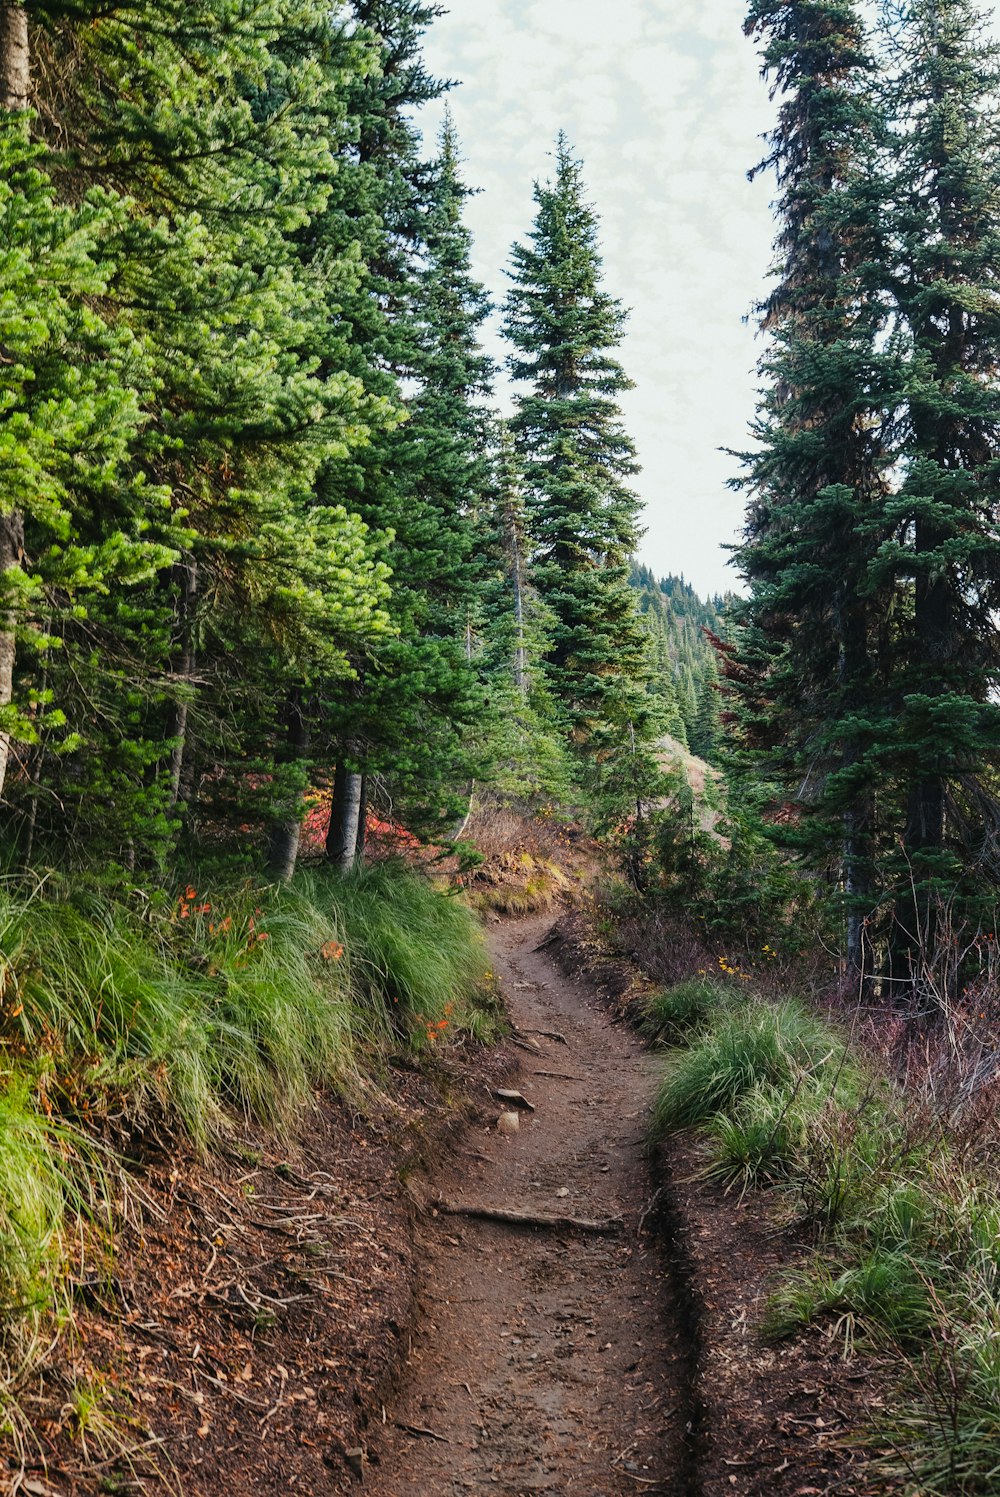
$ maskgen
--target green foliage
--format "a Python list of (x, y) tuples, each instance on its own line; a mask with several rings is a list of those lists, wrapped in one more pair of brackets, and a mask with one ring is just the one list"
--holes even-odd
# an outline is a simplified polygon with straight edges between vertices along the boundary
[(640, 615), (650, 637), (652, 672), (649, 690), (660, 699), (665, 731), (700, 757), (715, 763), (721, 738), (719, 672), (711, 637), (725, 636), (728, 630), (726, 616), (734, 601), (731, 597), (703, 601), (682, 577), (670, 576), (657, 580), (648, 568), (633, 564), (630, 581), (637, 593)]
[(780, 1004), (749, 1003), (738, 1009), (724, 1008), (697, 1044), (672, 1058), (654, 1104), (653, 1133), (660, 1134), (707, 1121), (718, 1113), (729, 1110), (754, 1089), (814, 1085), (824, 1069), (841, 1056), (844, 1048), (802, 1004), (789, 999)]
[(806, 1128), (806, 1115), (812, 1094), (808, 1091), (803, 1105), (799, 1105), (799, 1093), (788, 1094), (787, 1088), (758, 1086), (747, 1092), (732, 1109), (720, 1113), (707, 1124), (711, 1158), (704, 1172), (706, 1178), (717, 1180), (728, 1186), (757, 1187), (774, 1183), (789, 1175), (801, 1148)]
[(706, 937), (753, 956), (785, 954), (813, 949), (818, 934), (824, 933), (832, 918), (821, 889), (806, 878), (776, 843), (774, 829), (764, 824), (759, 807), (763, 788), (757, 785), (751, 798), (743, 781), (708, 780), (697, 795), (683, 763), (665, 774), (668, 798), (656, 814), (649, 883), (650, 899), (678, 902), (696, 914)]
[(463, 1027), (470, 1012), (470, 999), (481, 989), (488, 964), (480, 927), (472, 912), (457, 898), (438, 891), (421, 875), (399, 864), (384, 862), (356, 871), (345, 879), (308, 884), (319, 907), (330, 910), (342, 930), (350, 958), (350, 979), (356, 999), (382, 1019), (389, 1019), (413, 1045), (424, 1046), (435, 1031)]
[(706, 976), (690, 979), (653, 995), (645, 1002), (639, 1024), (640, 1030), (649, 1043), (657, 1047), (673, 1046), (689, 1041), (692, 1036), (704, 1030), (722, 1008), (732, 1000), (734, 987), (713, 977)]
[(585, 197), (581, 169), (562, 134), (557, 143), (555, 180), (535, 187), (536, 216), (529, 244), (513, 246), (512, 287), (505, 306), (505, 333), (514, 350), (509, 362), (514, 381), (531, 387), (519, 396), (511, 427), (523, 477), (526, 528), (531, 544), (531, 581), (551, 614), (543, 667), (561, 728), (580, 757), (583, 775), (609, 822), (651, 796), (657, 777), (649, 746), (661, 728), (656, 699), (647, 692), (648, 644), (628, 582), (630, 557), (638, 541), (638, 503), (628, 484), (637, 470), (634, 447), (623, 427), (617, 397), (632, 385), (612, 353), (622, 339), (625, 317), (621, 306), (603, 289), (596, 213)]
[[(762, 1321), (767, 1333), (782, 1338), (819, 1323), (833, 1328), (848, 1356), (863, 1338), (896, 1358), (904, 1374), (900, 1396), (883, 1417), (879, 1440), (901, 1452), (902, 1463), (884, 1456), (879, 1463), (936, 1497), (993, 1492), (996, 1475), (995, 1433), (1000, 1425), (1000, 1363), (996, 1351), (1000, 1312), (1000, 1220), (993, 1181), (973, 1176), (954, 1159), (938, 1114), (869, 1074), (835, 1031), (792, 1001), (767, 1006), (746, 989), (734, 989), (728, 1003), (704, 1004), (697, 1021), (682, 1034), (686, 1047), (671, 1058), (654, 1114), (654, 1131), (699, 1125), (706, 1152), (704, 1175), (727, 1186), (772, 1188), (784, 1217), (816, 1234), (817, 1247), (805, 1263), (785, 1271)], [(689, 998), (681, 991), (677, 1005), (685, 1013)]]

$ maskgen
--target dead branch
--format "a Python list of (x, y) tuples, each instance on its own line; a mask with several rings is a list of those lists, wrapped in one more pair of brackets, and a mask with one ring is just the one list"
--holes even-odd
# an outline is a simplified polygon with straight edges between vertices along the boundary
[(572, 1230), (602, 1234), (612, 1233), (620, 1230), (624, 1219), (620, 1216), (598, 1219), (579, 1218), (562, 1215), (543, 1215), (503, 1208), (487, 1207), (448, 1202), (438, 1198), (431, 1204), (442, 1215), (462, 1216), (489, 1221), (516, 1227), (531, 1227), (552, 1230)]

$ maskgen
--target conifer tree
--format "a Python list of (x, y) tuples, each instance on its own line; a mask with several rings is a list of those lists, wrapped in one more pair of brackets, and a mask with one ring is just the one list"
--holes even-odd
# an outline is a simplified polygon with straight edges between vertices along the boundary
[(39, 148), (29, 142), (30, 38), (26, 11), (6, 4), (0, 13), (0, 341), (0, 615), (0, 791), (5, 786), (12, 742), (32, 748), (16, 754), (23, 770), (10, 793), (26, 795), (33, 825), (39, 745), (43, 738), (66, 754), (78, 739), (64, 692), (53, 688), (51, 664), (65, 656), (71, 630), (86, 625), (103, 596), (113, 589), (127, 612), (123, 590), (148, 577), (171, 558), (171, 549), (148, 538), (148, 513), (162, 506), (163, 496), (129, 462), (139, 425), (138, 401), (129, 385), (140, 355), (127, 329), (114, 329), (98, 312), (111, 272), (97, 245), (115, 234), (121, 219), (107, 202), (87, 197), (74, 208), (59, 206)]
[(1000, 472), (1000, 316), (996, 296), (1000, 267), (1000, 53), (984, 36), (982, 10), (970, 0), (915, 0), (892, 36), (893, 206), (899, 270), (889, 283), (907, 341), (908, 363), (899, 445), (902, 482), (894, 504), (894, 540), (884, 559), (913, 598), (895, 639), (898, 730), (891, 759), (904, 789), (903, 832), (907, 866), (899, 870), (900, 979), (918, 947), (934, 950), (936, 898), (964, 885), (967, 896), (986, 876), (995, 888), (1000, 872), (997, 844), (1000, 811), (989, 784), (1000, 754), (1000, 636), (996, 627), (1000, 600)]
[[(489, 302), (470, 271), (471, 242), (461, 216), (468, 191), (462, 183), (455, 130), (446, 121), (436, 161), (424, 163), (411, 111), (440, 95), (445, 87), (427, 74), (420, 55), (422, 33), (438, 9), (404, 0), (356, 6), (359, 19), (378, 32), (382, 71), (367, 80), (355, 103), (360, 115), (359, 142), (351, 168), (366, 183), (372, 270), (352, 311), (368, 365), (364, 380), (398, 393), (405, 420), (358, 454), (353, 463), (330, 471), (326, 480), (373, 530), (393, 533), (385, 555), (394, 575), (392, 610), (396, 636), (360, 665), (363, 683), (352, 699), (329, 703), (328, 727), (342, 765), (336, 788), (360, 795), (364, 776), (376, 776), (396, 806), (430, 826), (458, 804), (474, 770), (465, 746), (482, 711), (482, 693), (466, 641), (478, 574), (472, 530), (488, 484), (488, 424), (483, 405), (493, 372), (477, 341)], [(346, 865), (354, 856), (340, 825), (350, 812), (342, 795), (336, 795), (328, 850)]]
[(513, 247), (512, 287), (505, 308), (505, 334), (515, 350), (509, 361), (514, 380), (531, 388), (519, 396), (511, 425), (523, 467), (528, 527), (532, 545), (532, 579), (554, 620), (543, 666), (565, 730), (583, 760), (609, 769), (618, 752), (641, 752), (656, 731), (646, 685), (648, 670), (647, 644), (629, 584), (629, 558), (638, 541), (638, 502), (628, 483), (637, 471), (635, 449), (623, 425), (617, 398), (632, 385), (614, 354), (623, 334), (626, 313), (603, 288), (597, 214), (586, 199), (581, 169), (563, 134), (557, 141), (554, 180), (535, 187), (536, 216), (529, 243)]
[[(146, 535), (184, 552), (127, 610), (113, 597), (76, 630), (67, 682), (85, 738), (81, 753), (50, 767), (55, 793), (48, 798), (92, 845), (131, 860), (137, 846), (158, 857), (169, 844), (171, 806), (190, 785), (193, 753), (213, 790), (247, 781), (253, 758), (273, 759), (285, 734), (285, 693), (300, 691), (304, 670), (344, 671), (346, 647), (379, 631), (378, 604), (384, 584), (362, 527), (342, 506), (315, 503), (314, 477), (322, 462), (345, 457), (385, 415), (384, 405), (345, 370), (335, 300), (356, 273), (353, 252), (341, 242), (300, 242), (329, 199), (334, 150), (346, 131), (347, 85), (365, 66), (363, 41), (345, 35), (315, 0), (273, 0), (238, 15), (222, 0), (209, 0), (196, 14), (170, 0), (144, 0), (139, 10), (110, 6), (94, 17), (58, 5), (42, 12), (36, 39), (46, 53), (45, 81), (60, 94), (39, 99), (39, 130), (71, 148), (50, 157), (55, 182), (76, 200), (92, 185), (117, 206), (103, 244), (114, 267), (102, 303), (118, 334), (135, 339), (129, 375), (141, 416), (130, 454), (132, 471), (155, 481), (170, 496), (168, 509), (145, 506)], [(189, 708), (198, 729), (190, 743)]]
[(874, 591), (870, 564), (884, 537), (887, 455), (880, 428), (892, 362), (877, 351), (886, 313), (870, 266), (880, 263), (880, 174), (874, 169), (881, 125), (870, 98), (871, 59), (859, 8), (850, 0), (754, 0), (744, 28), (762, 44), (763, 70), (782, 99), (765, 166), (775, 170), (779, 186), (779, 283), (761, 313), (771, 342), (762, 367), (768, 383), (754, 431), (759, 447), (744, 457), (744, 484), (751, 492), (744, 542), (736, 557), (752, 591), (738, 610), (741, 667), (732, 676), (742, 692), (744, 730), (811, 813), (806, 840), (814, 863), (842, 877), (848, 909), (847, 964), (859, 972), (865, 963), (861, 933), (874, 897), (876, 745), (886, 714), (877, 634), (888, 603)]
[(493, 490), (482, 532), (482, 553), (485, 565), (476, 614), (477, 663), (485, 684), (488, 706), (481, 728), (481, 756), (487, 781), (503, 795), (530, 802), (541, 798), (567, 804), (572, 798), (572, 775), (556, 711), (542, 666), (552, 620), (533, 583), (529, 561), (529, 541), (521, 470), (508, 422), (500, 422), (495, 460)]

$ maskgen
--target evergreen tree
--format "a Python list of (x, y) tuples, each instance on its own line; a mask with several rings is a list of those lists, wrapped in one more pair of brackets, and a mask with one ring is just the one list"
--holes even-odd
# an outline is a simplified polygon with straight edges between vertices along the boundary
[(508, 424), (501, 421), (494, 467), (494, 482), (482, 540), (485, 574), (479, 586), (479, 604), (476, 616), (477, 663), (485, 684), (488, 710), (482, 724), (481, 757), (487, 779), (501, 794), (524, 801), (544, 799), (568, 804), (572, 799), (572, 776), (556, 712), (541, 665), (553, 619), (538, 595), (531, 576), (522, 473)]
[(1000, 870), (996, 849), (1000, 810), (990, 785), (1000, 751), (1000, 636), (996, 627), (1000, 600), (1000, 470), (1000, 311), (996, 298), (1000, 260), (1000, 52), (984, 38), (982, 9), (968, 0), (915, 0), (902, 27), (892, 28), (893, 200), (899, 267), (890, 284), (907, 344), (908, 363), (898, 451), (903, 480), (893, 505), (894, 536), (883, 560), (913, 599), (895, 638), (898, 729), (892, 758), (905, 794), (903, 833), (907, 866), (899, 870), (900, 978), (917, 949), (934, 950), (936, 900), (960, 887), (981, 895), (984, 873), (995, 887)]
[[(445, 89), (425, 72), (420, 53), (422, 32), (438, 9), (401, 1), (356, 6), (359, 21), (378, 29), (381, 69), (355, 97), (360, 120), (356, 153), (348, 165), (365, 185), (368, 211), (363, 223), (373, 269), (350, 312), (356, 323), (355, 344), (367, 357), (362, 377), (375, 388), (395, 391), (403, 406), (404, 422), (328, 475), (328, 481), (373, 530), (393, 535), (384, 556), (394, 573), (392, 611), (396, 637), (360, 664), (363, 683), (352, 699), (329, 703), (328, 727), (343, 767), (335, 788), (357, 798), (364, 776), (376, 777), (398, 811), (431, 828), (466, 795), (475, 767), (468, 751), (483, 703), (469, 638), (479, 566), (472, 535), (489, 484), (487, 396), (493, 371), (479, 346), (479, 330), (488, 312), (488, 299), (470, 271), (471, 243), (461, 215), (468, 190), (461, 181), (455, 132), (447, 121), (436, 161), (424, 163), (411, 113)], [(338, 824), (351, 813), (342, 793), (335, 795), (329, 850), (346, 864), (354, 855)]]
[(171, 560), (170, 548), (147, 538), (149, 513), (162, 507), (163, 496), (129, 462), (139, 426), (138, 402), (128, 384), (140, 354), (127, 329), (114, 329), (97, 309), (109, 286), (110, 266), (97, 246), (119, 227), (113, 207), (93, 194), (73, 208), (58, 205), (38, 147), (29, 143), (30, 48), (26, 12), (9, 4), (0, 10), (0, 245), (0, 618), (0, 789), (4, 788), (13, 740), (20, 772), (6, 791), (27, 810), (28, 836), (33, 827), (42, 744), (68, 754), (78, 741), (79, 722), (69, 721), (69, 700), (57, 672), (73, 632), (86, 628), (111, 589), (125, 613), (129, 607), (123, 592)]
[(625, 315), (619, 303), (603, 290), (597, 216), (585, 196), (580, 166), (563, 135), (559, 135), (554, 181), (535, 187), (536, 217), (529, 244), (513, 246), (512, 286), (505, 308), (505, 333), (515, 350), (509, 361), (513, 378), (531, 389), (519, 396), (512, 427), (523, 468), (534, 583), (554, 620), (543, 666), (567, 734), (580, 754), (609, 774), (618, 753), (646, 744), (654, 734), (652, 701), (646, 692), (647, 644), (629, 585), (629, 558), (638, 541), (638, 502), (628, 483), (636, 472), (635, 449), (624, 428), (616, 398), (632, 385), (612, 353), (622, 339)]
[[(126, 608), (115, 595), (67, 633), (66, 648), (48, 669), (49, 688), (70, 694), (67, 710), (82, 740), (79, 753), (47, 765), (51, 836), (64, 839), (69, 825), (92, 856), (162, 856), (170, 841), (172, 804), (199, 784), (216, 794), (248, 783), (254, 761), (271, 762), (285, 736), (283, 688), (299, 691), (304, 669), (345, 672), (347, 648), (382, 629), (377, 607), (385, 586), (363, 528), (342, 506), (315, 504), (314, 476), (323, 462), (345, 457), (386, 413), (345, 367), (335, 300), (356, 275), (353, 251), (341, 243), (301, 243), (330, 196), (335, 147), (346, 131), (347, 86), (366, 66), (364, 42), (344, 35), (314, 0), (276, 0), (235, 15), (225, 0), (211, 0), (195, 14), (169, 0), (146, 0), (139, 8), (109, 6), (96, 17), (62, 5), (42, 8), (34, 39), (46, 56), (37, 127), (61, 148), (48, 157), (55, 183), (68, 199), (99, 193), (112, 208), (102, 245), (114, 270), (104, 289), (101, 308), (118, 336), (133, 339), (128, 378), (140, 416), (130, 452), (131, 469), (170, 496), (167, 508), (146, 504), (141, 522), (149, 539), (184, 553)], [(106, 527), (116, 512), (106, 499), (97, 520)], [(213, 808), (192, 808), (194, 821)]]
[(743, 485), (752, 491), (744, 540), (736, 558), (752, 589), (746, 603), (737, 606), (741, 667), (731, 674), (742, 696), (743, 730), (811, 813), (805, 839), (813, 864), (842, 876), (848, 907), (847, 963), (858, 972), (864, 967), (863, 920), (875, 901), (875, 789), (879, 733), (886, 721), (878, 632), (888, 609), (886, 591), (873, 588), (871, 564), (884, 536), (888, 457), (881, 433), (893, 362), (878, 349), (887, 314), (872, 267), (885, 263), (877, 159), (881, 122), (869, 94), (873, 67), (859, 9), (851, 0), (753, 0), (745, 28), (762, 42), (763, 70), (783, 97), (765, 166), (775, 169), (779, 186), (779, 283), (761, 312), (771, 342), (763, 366), (767, 386), (754, 432), (758, 449), (745, 456)]

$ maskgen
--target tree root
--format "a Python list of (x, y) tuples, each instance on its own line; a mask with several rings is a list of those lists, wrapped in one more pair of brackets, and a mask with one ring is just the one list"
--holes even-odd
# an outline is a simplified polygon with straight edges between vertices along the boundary
[(494, 1222), (515, 1227), (530, 1227), (554, 1230), (573, 1230), (598, 1234), (609, 1234), (621, 1230), (624, 1217), (618, 1216), (600, 1219), (590, 1219), (561, 1215), (543, 1215), (502, 1208), (483, 1207), (449, 1202), (437, 1198), (430, 1205), (442, 1215), (462, 1216)]

